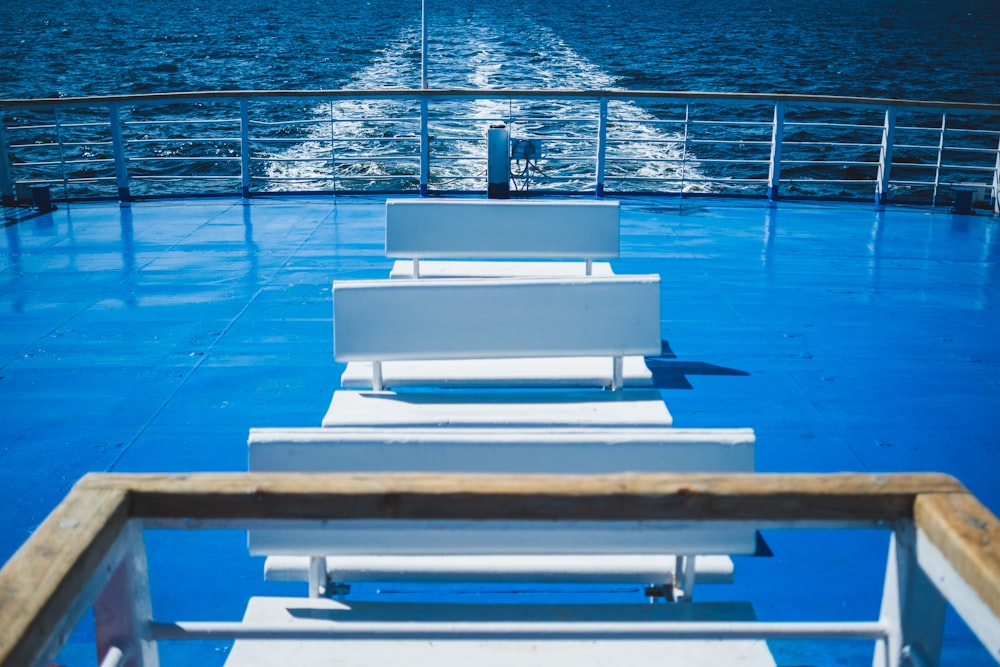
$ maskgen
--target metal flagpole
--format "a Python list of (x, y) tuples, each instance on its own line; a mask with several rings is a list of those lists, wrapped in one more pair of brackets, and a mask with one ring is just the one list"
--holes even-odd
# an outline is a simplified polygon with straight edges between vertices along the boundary
[(427, 89), (428, 85), (427, 76), (427, 32), (426, 9), (426, 0), (422, 0), (421, 7), (421, 89)]
[[(419, 188), (421, 196), (427, 196), (429, 188), (430, 166), (429, 167), (430, 151), (428, 125), (429, 109), (427, 95), (422, 95), (420, 101), (420, 183)], [(421, 90), (426, 91), (428, 87), (427, 70), (427, 41), (426, 0), (421, 0)]]

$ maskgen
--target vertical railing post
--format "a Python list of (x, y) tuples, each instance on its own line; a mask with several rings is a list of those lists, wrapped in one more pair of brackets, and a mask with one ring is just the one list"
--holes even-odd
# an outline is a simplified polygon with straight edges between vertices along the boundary
[(109, 113), (110, 125), (118, 198), (121, 206), (128, 206), (132, 198), (130, 193), (124, 145), (121, 129), (119, 104), (113, 101), (109, 106)]
[(597, 149), (595, 171), (595, 196), (600, 197), (604, 196), (605, 180), (606, 150), (607, 130), (608, 99), (602, 96), (599, 101), (598, 133), (597, 140)]
[(150, 637), (149, 626), (152, 620), (152, 614), (145, 547), (141, 527), (136, 521), (131, 521), (118, 539), (123, 547), (123, 556), (103, 589), (95, 601), (93, 608), (98, 657), (102, 660), (111, 648), (118, 648), (125, 654), (125, 667), (158, 667), (158, 657), (155, 643)]
[(240, 99), (240, 144), (241, 166), (241, 194), (244, 199), (249, 198), (251, 177), (250, 166), (249, 111), (248, 99), (244, 97)]
[(70, 198), (68, 187), (68, 178), (64, 142), (62, 134), (62, 125), (59, 116), (58, 107), (53, 107), (53, 115), (56, 131), (56, 140), (58, 149), (60, 169), (60, 175), (63, 186), (64, 198), (67, 202)]
[(683, 197), (685, 181), (687, 170), (687, 161), (689, 148), (691, 116), (690, 113), (690, 102), (685, 103), (685, 115), (683, 123), (684, 127), (682, 154), (680, 177), (680, 195)]
[(4, 206), (12, 206), (15, 202), (14, 186), (7, 144), (5, 125), (3, 121), (2, 112), (0, 112), (0, 203)]
[(330, 126), (330, 172), (333, 185), (333, 190), (335, 194), (338, 188), (337, 167), (337, 144), (336, 121), (336, 106), (332, 98), (330, 101), (330, 116), (329, 120)]
[(880, 622), (887, 627), (888, 636), (885, 642), (876, 644), (872, 667), (908, 667), (915, 664), (924, 667), (938, 667), (940, 660), (946, 604), (941, 594), (919, 565), (916, 552), (916, 529), (911, 521), (896, 528), (890, 542), (880, 614)]
[(779, 196), (784, 120), (784, 102), (780, 101), (775, 103), (772, 129), (772, 135), (767, 192), (768, 198), (772, 204), (776, 202)]
[(991, 194), (994, 213), (1000, 214), (1000, 141), (998, 141), (997, 155), (995, 164)]
[(894, 136), (896, 120), (896, 107), (889, 107), (886, 111), (879, 158), (878, 175), (876, 186), (875, 201), (878, 206), (884, 207), (888, 200), (888, 194), (891, 175), (891, 167), (893, 158)]
[(943, 112), (942, 116), (937, 156), (933, 188), (932, 201), (931, 205), (936, 206), (940, 180), (947, 124), (947, 112)]
[(420, 166), (419, 189), (420, 196), (426, 196), (429, 190), (430, 158), (429, 133), (428, 129), (429, 125), (429, 104), (426, 94), (421, 94), (420, 101)]

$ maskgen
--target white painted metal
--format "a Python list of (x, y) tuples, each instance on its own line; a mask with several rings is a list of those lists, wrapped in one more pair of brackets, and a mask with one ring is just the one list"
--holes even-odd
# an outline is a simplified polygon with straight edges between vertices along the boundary
[(784, 130), (784, 102), (775, 102), (771, 142), (771, 150), (768, 180), (768, 196), (771, 201), (776, 201), (779, 197), (782, 145)]
[(682, 555), (677, 557), (677, 570), (678, 574), (677, 578), (676, 595), (685, 601), (689, 602), (693, 600), (694, 585), (696, 578), (697, 564), (701, 559), (694, 555)]
[(144, 541), (139, 523), (133, 521), (129, 523), (119, 540), (123, 546), (122, 558), (113, 568), (110, 578), (94, 602), (93, 607), (96, 643), (99, 656), (104, 656), (113, 648), (121, 649), (127, 655), (129, 667), (155, 667), (159, 664), (156, 647), (147, 634), (147, 627), (152, 618), (152, 612)]
[[(684, 123), (684, 153), (680, 161), (681, 174), (657, 178), (649, 178), (633, 174), (609, 175), (609, 164), (617, 160), (627, 163), (629, 171), (636, 168), (637, 156), (631, 155), (600, 158), (600, 150), (607, 129), (603, 117), (608, 103), (613, 100), (626, 107), (652, 100), (689, 105), (691, 100), (707, 102), (732, 109), (733, 122), (711, 121), (720, 128), (714, 131), (709, 123), (700, 123), (699, 130), (708, 134), (704, 141), (722, 145), (728, 141), (720, 132), (731, 133), (734, 127), (748, 124), (738, 111), (749, 102), (780, 105), (788, 108), (805, 105), (830, 111), (831, 122), (817, 123), (817, 127), (850, 128), (855, 126), (835, 121), (835, 113), (844, 107), (885, 112), (892, 110), (907, 111), (912, 109), (950, 113), (981, 115), (984, 119), (997, 113), (996, 105), (954, 104), (914, 101), (793, 95), (774, 95), (735, 93), (678, 93), (651, 91), (519, 90), (429, 90), (423, 87), (415, 90), (366, 90), (276, 91), (269, 93), (257, 91), (178, 93), (139, 97), (125, 96), (80, 98), (63, 100), (5, 101), (4, 107), (11, 110), (41, 108), (54, 109), (54, 123), (20, 127), (11, 125), (0, 129), (0, 137), (5, 137), (0, 153), (6, 148), (10, 154), (1, 162), (8, 167), (0, 177), (0, 186), (5, 197), (10, 198), (14, 183), (20, 181), (53, 185), (60, 182), (67, 187), (94, 181), (90, 175), (69, 177), (66, 167), (78, 161), (67, 154), (68, 147), (60, 141), (55, 142), (61, 172), (57, 177), (49, 168), (53, 161), (49, 155), (35, 152), (48, 150), (53, 145), (30, 133), (45, 132), (61, 136), (63, 122), (59, 118), (59, 109), (82, 110), (91, 114), (106, 115), (112, 105), (138, 103), (153, 110), (159, 105), (191, 104), (193, 113), (197, 113), (197, 104), (210, 100), (215, 105), (238, 104), (242, 101), (268, 100), (278, 96), (303, 101), (303, 107), (312, 108), (312, 101), (327, 101), (333, 109), (339, 100), (374, 100), (397, 99), (414, 102), (420, 109), (420, 148), (413, 149), (413, 135), (407, 132), (387, 140), (396, 142), (399, 152), (408, 155), (407, 161), (416, 165), (411, 174), (373, 178), (382, 181), (398, 178), (418, 180), (420, 195), (429, 193), (430, 161), (457, 157), (452, 154), (439, 157), (431, 154), (428, 129), (432, 103), (434, 119), (449, 122), (455, 118), (454, 102), (475, 100), (522, 100), (530, 104), (535, 100), (570, 100), (593, 103), (592, 118), (596, 118), (597, 136), (593, 138), (599, 152), (594, 162), (584, 161), (585, 167), (570, 176), (552, 178), (578, 182), (590, 179), (589, 169), (595, 168), (594, 193), (603, 195), (609, 180), (619, 183), (648, 182), (658, 191), (667, 192), (662, 186), (677, 187), (682, 191), (687, 182), (711, 183), (715, 191), (745, 193), (746, 184), (765, 184), (773, 197), (780, 183), (780, 159), (773, 155), (769, 161), (769, 178), (736, 179), (715, 175), (704, 175), (693, 178), (685, 170), (687, 160), (698, 158), (690, 148), (697, 143), (690, 138), (689, 125), (699, 124), (686, 113)], [(192, 182), (219, 180), (217, 176), (199, 174), (195, 168), (200, 158), (174, 158), (178, 169), (190, 168), (172, 179), (186, 192), (192, 192)], [(865, 144), (825, 144), (820, 141), (817, 146), (828, 146), (832, 151), (845, 154), (843, 160), (823, 162), (831, 165), (864, 163), (869, 147)], [(937, 169), (932, 183), (896, 181), (900, 185), (922, 188), (933, 185), (934, 201), (942, 188), (957, 184), (947, 180), (950, 176)], [(331, 177), (336, 190), (345, 190), (344, 182), (368, 183), (374, 179), (369, 175), (352, 177), (339, 175)], [(205, 141), (206, 137), (193, 130), (190, 136), (149, 140), (166, 146), (188, 141)], [(989, 188), (993, 176), (990, 164), (964, 167), (983, 174), (984, 181), (965, 185)], [(721, 161), (730, 164), (751, 164), (757, 162), (736, 154)], [(398, 126), (401, 121), (415, 123), (414, 119), (402, 116), (388, 119), (364, 119), (368, 122), (390, 121)], [(251, 181), (281, 182), (285, 177), (256, 176)], [(374, 132), (371, 141), (383, 143), (388, 139), (380, 132)], [(116, 153), (114, 167), (116, 171), (127, 164)], [(235, 142), (237, 137), (207, 137), (211, 140)], [(943, 131), (941, 137), (941, 150), (960, 147), (947, 145)], [(268, 137), (255, 137), (254, 141), (267, 146)], [(284, 159), (271, 155), (267, 160), (279, 164)], [(803, 178), (804, 183), (835, 182)], [(851, 180), (847, 183), (872, 183), (872, 180)], [(473, 156), (459, 153), (457, 159), (466, 160)], [(245, 141), (241, 147), (242, 155), (249, 152)], [(931, 162), (919, 165), (929, 169), (936, 166)], [(982, 131), (997, 133), (994, 128), (987, 126)], [(735, 145), (742, 145), (741, 141), (730, 141)], [(610, 122), (624, 122), (620, 117)], [(275, 142), (286, 141), (279, 137)]]
[(112, 150), (114, 157), (115, 175), (119, 201), (126, 207), (130, 198), (127, 164), (124, 149), (124, 142), (121, 131), (119, 105), (112, 102), (109, 106), (109, 125), (112, 141)]
[[(55, 660), (59, 651), (86, 612), (91, 609), (94, 602), (101, 594), (123, 561), (133, 558), (131, 550), (142, 547), (141, 532), (137, 543), (136, 537), (138, 524), (132, 521), (129, 527), (116, 541), (102, 559), (91, 578), (68, 612), (49, 632), (49, 643), (36, 660), (33, 667), (49, 667)], [(157, 662), (146, 662), (145, 667), (155, 666)], [(145, 592), (141, 586), (136, 589), (140, 595)], [(129, 613), (129, 607), (124, 610)]]
[[(487, 640), (453, 638), (443, 642), (428, 639), (400, 640), (352, 640), (342, 636), (326, 641), (274, 640), (241, 640), (236, 643), (226, 663), (227, 667), (253, 667), (294, 664), (298, 667), (324, 667), (342, 658), (355, 667), (379, 667), (397, 663), (403, 655), (407, 664), (446, 667), (508, 667), (513, 664), (522, 667), (636, 666), (677, 667), (694, 665), (709, 667), (754, 666), (773, 667), (774, 663), (764, 640), (676, 640), (667, 645), (662, 640), (616, 637), (608, 641), (587, 641), (569, 635), (564, 638), (506, 640), (492, 637)], [(300, 631), (303, 636), (331, 626), (330, 616), (344, 614), (347, 608), (330, 600), (274, 599), (252, 598), (243, 621), (253, 626)], [(553, 607), (514, 605), (463, 605), (444, 607), (433, 605), (420, 620), (442, 619), (513, 618), (521, 617), (557, 620), (571, 618), (606, 620), (609, 612), (592, 605), (572, 605)], [(694, 605), (685, 605), (691, 618), (749, 620), (753, 614), (746, 604), (729, 604), (693, 609)], [(637, 618), (671, 618), (678, 605), (647, 605), (614, 608), (614, 613)], [(379, 610), (355, 606), (345, 614), (366, 616)], [(195, 627), (184, 623), (178, 629), (164, 628), (174, 633)]]
[(893, 157), (893, 150), (895, 143), (896, 109), (890, 106), (886, 111), (880, 151), (878, 173), (876, 184), (876, 203), (883, 206), (888, 200), (888, 193), (891, 175), (891, 169)]
[(307, 578), (309, 590), (309, 596), (313, 598), (323, 597), (326, 592), (327, 582), (325, 557), (321, 556), (310, 556), (308, 560)]
[(427, 90), (428, 86), (428, 28), (426, 6), (426, 0), (422, 0), (421, 5), (421, 89)]
[(518, 392), (483, 391), (473, 392), (385, 392), (340, 390), (335, 392), (322, 423), (324, 427), (482, 427), (592, 428), (629, 426), (640, 427), (659, 427), (672, 425), (672, 417), (659, 392), (648, 389), (631, 389), (621, 392), (573, 391)]
[(993, 212), (1000, 215), (1000, 140), (998, 140), (997, 155), (993, 178), (991, 195), (993, 204)]
[(555, 259), (617, 258), (619, 254), (619, 203), (603, 201), (537, 201), (462, 199), (440, 200), (407, 199), (386, 201), (386, 257), (402, 257), (476, 259), (530, 258)]
[(249, 469), (254, 472), (273, 471), (327, 472), (340, 471), (396, 471), (593, 474), (619, 471), (654, 472), (754, 472), (754, 434), (752, 429), (677, 429), (666, 427), (567, 427), (515, 428), (508, 427), (386, 428), (381, 426), (336, 428), (281, 428), (251, 429), (249, 436)]
[(426, 97), (422, 97), (420, 101), (420, 157), (419, 192), (421, 196), (426, 196), (429, 188), (430, 166), (429, 112), (428, 101)]
[(379, 360), (370, 362), (371, 368), (371, 388), (373, 391), (380, 392), (385, 389), (382, 370), (382, 364)]
[(755, 533), (744, 523), (735, 522), (579, 521), (444, 521), (330, 520), (314, 527), (303, 527), (292, 524), (286, 528), (250, 530), (248, 542), (251, 553), (257, 555), (301, 555), (306, 554), (353, 555), (514, 555), (715, 554), (753, 554), (756, 549)]
[[(677, 430), (663, 427), (553, 428), (551, 402), (531, 403), (532, 397), (516, 393), (508, 396), (539, 413), (541, 428), (384, 428), (365, 418), (370, 410), (344, 409), (342, 414), (367, 425), (353, 428), (287, 429), (252, 429), (249, 439), (249, 466), (251, 471), (365, 471), (370, 470), (470, 472), (596, 473), (627, 470), (750, 472), (754, 466), (754, 435), (751, 429)], [(600, 553), (629, 555), (633, 536), (628, 530), (616, 536), (614, 525), (601, 523), (553, 524), (540, 542), (534, 526), (492, 524), (500, 529), (495, 535), (475, 536), (476, 531), (494, 532), (489, 524), (458, 524), (468, 534), (459, 536), (448, 522), (400, 522), (391, 527), (391, 550), (421, 556), (431, 553), (460, 553), (476, 556), (545, 553), (559, 556)], [(380, 523), (348, 522), (335, 531), (302, 529), (253, 531), (250, 536), (251, 549), (264, 554), (328, 553), (325, 548), (337, 549), (336, 553), (386, 554)], [(685, 525), (670, 538), (677, 552), (690, 553), (703, 543), (714, 545), (702, 553), (749, 553), (756, 544), (754, 531), (745, 527), (721, 536), (713, 525), (693, 530)], [(488, 409), (498, 404), (488, 396), (475, 395), (471, 417), (482, 421)], [(626, 409), (635, 407), (620, 394), (593, 393), (603, 399), (597, 405)], [(425, 559), (407, 564), (398, 559), (395, 564), (410, 573), (410, 579), (425, 579), (421, 568), (429, 562)], [(638, 403), (659, 412), (665, 408), (654, 392), (641, 392)], [(565, 578), (565, 570), (556, 557), (545, 562), (549, 577)], [(481, 559), (476, 562), (456, 562), (461, 571), (474, 571), (498, 560)], [(393, 404), (382, 394), (371, 394), (377, 405)], [(510, 418), (524, 420), (524, 409), (517, 406)], [(434, 532), (415, 533), (413, 525), (421, 525)], [(394, 397), (406, 406), (411, 398), (405, 394)], [(686, 583), (691, 591), (693, 568)], [(619, 568), (624, 561), (604, 563)], [(540, 567), (543, 562), (535, 559), (530, 567)], [(614, 419), (621, 420), (624, 413), (618, 410)], [(336, 392), (356, 399), (354, 393)], [(643, 545), (638, 552), (651, 553)], [(593, 530), (592, 537), (580, 533)], [(721, 538), (728, 546), (718, 547)], [(631, 582), (644, 580), (633, 575)], [(430, 394), (435, 401), (441, 394)]]
[[(420, 581), (446, 582), (499, 581), (544, 583), (644, 583), (661, 585), (674, 583), (678, 558), (689, 562), (696, 559), (669, 555), (581, 555), (565, 554), (560, 556), (515, 555), (493, 556), (410, 556), (404, 557), (375, 555), (359, 557), (345, 556), (330, 556), (325, 559), (326, 580), (340, 582), (376, 581), (380, 582), (415, 581), (414, 572), (420, 572)], [(314, 559), (300, 556), (271, 556), (265, 562), (265, 579), (276, 581), (309, 581), (309, 569)], [(733, 561), (725, 555), (700, 556), (691, 572), (698, 584), (720, 584), (733, 582)]]
[[(497, 388), (609, 388), (612, 383), (612, 363), (609, 357), (531, 357), (515, 359), (478, 359), (414, 361), (387, 361), (382, 364), (383, 388), (421, 387), (476, 388), (490, 387)], [(652, 386), (652, 374), (642, 356), (625, 356), (623, 364), (623, 386), (635, 388)], [(371, 389), (372, 373), (369, 362), (349, 362), (340, 378), (341, 387), (351, 389)]]
[(936, 205), (938, 195), (940, 186), (943, 157), (946, 145), (947, 121), (948, 115), (946, 111), (942, 112), (936, 160), (933, 192), (932, 197), (932, 205)]
[(612, 377), (611, 390), (619, 390), (623, 388), (625, 384), (624, 379), (624, 360), (622, 356), (615, 356), (612, 361)]
[(608, 97), (602, 97), (599, 99), (598, 122), (597, 149), (595, 175), (595, 194), (602, 197), (604, 193), (604, 187), (606, 163), (608, 108)]
[(910, 655), (919, 655), (926, 667), (935, 667), (939, 664), (940, 658), (945, 608), (945, 601), (919, 565), (917, 559), (914, 529), (912, 522), (906, 522), (897, 526), (890, 543), (880, 614), (880, 621), (888, 630), (885, 643), (876, 647), (873, 658), (873, 667), (909, 667), (903, 662), (904, 649)]
[(154, 636), (160, 639), (188, 640), (221, 639), (319, 640), (330, 639), (447, 639), (548, 640), (560, 638), (613, 639), (703, 639), (714, 640), (823, 639), (882, 639), (886, 632), (885, 626), (877, 622), (682, 622), (523, 622), (511, 621), (502, 623), (410, 621), (394, 622), (350, 621), (330, 624), (323, 628), (288, 628), (277, 625), (256, 625), (232, 622), (181, 622), (153, 626)]
[(250, 194), (251, 177), (250, 158), (249, 115), (249, 100), (245, 97), (240, 99), (240, 150), (241, 172), (241, 189), (243, 198), (248, 198)]
[(445, 281), (409, 280), (335, 281), (333, 286), (335, 359), (347, 361), (493, 358), (603, 356), (660, 354), (659, 275), (640, 275), (572, 279), (460, 279)]
[(610, 263), (601, 261), (556, 261), (534, 260), (527, 261), (485, 260), (472, 261), (450, 260), (438, 260), (422, 261), (416, 259), (412, 261), (398, 260), (393, 264), (389, 277), (393, 279), (432, 278), (467, 278), (494, 277), (498, 278), (539, 277), (554, 278), (563, 277), (610, 276), (614, 274)]
[(916, 540), (916, 553), (918, 563), (926, 575), (966, 623), (994, 659), (1000, 663), (1000, 618), (991, 610), (980, 596), (963, 578), (923, 531), (917, 529)]
[(125, 667), (126, 663), (126, 656), (121, 649), (115, 646), (111, 646), (107, 651), (100, 663), (100, 667)]
[(0, 119), (0, 205), (10, 205), (14, 203), (15, 196), (14, 189), (14, 182), (10, 172), (11, 171), (8, 150), (6, 131), (6, 126)]

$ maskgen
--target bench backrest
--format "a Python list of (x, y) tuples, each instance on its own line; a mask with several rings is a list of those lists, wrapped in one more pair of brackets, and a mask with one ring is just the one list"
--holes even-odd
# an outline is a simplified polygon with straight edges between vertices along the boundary
[(386, 256), (392, 258), (437, 258), (492, 259), (517, 258), (574, 259), (617, 258), (619, 253), (619, 202), (591, 201), (524, 201), (475, 199), (461, 200), (408, 199), (386, 201)]
[[(378, 428), (252, 429), (249, 438), (249, 467), (251, 471), (416, 471), (513, 472), (586, 474), (628, 471), (645, 472), (753, 472), (755, 435), (751, 429), (689, 429), (620, 427), (604, 429), (538, 429), (468, 428), (394, 429), (390, 434)], [(272, 555), (344, 555), (355, 554), (414, 555), (551, 554), (712, 554), (753, 553), (757, 541), (753, 530), (703, 524), (664, 530), (651, 523), (558, 522), (407, 522), (328, 522), (321, 528), (293, 528), (254, 530), (249, 534), (250, 553)]]
[(536, 357), (655, 355), (661, 351), (659, 275), (562, 279), (460, 279), (441, 281), (399, 280), (338, 281), (333, 284), (335, 358), (339, 361), (363, 361), (472, 359)]
[(390, 431), (382, 427), (252, 428), (248, 438), (250, 472), (314, 472), (356, 471), (542, 473), (561, 474), (599, 474), (626, 470), (641, 472), (754, 472), (754, 430), (747, 428), (709, 429), (685, 429), (645, 426), (584, 428), (572, 427), (527, 428), (499, 427), (396, 428)]

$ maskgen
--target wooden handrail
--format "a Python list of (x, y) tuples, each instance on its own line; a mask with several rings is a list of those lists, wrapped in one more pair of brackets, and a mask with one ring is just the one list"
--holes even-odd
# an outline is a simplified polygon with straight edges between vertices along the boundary
[(995, 516), (972, 495), (955, 493), (951, 494), (924, 494), (917, 497), (915, 503), (915, 519), (917, 527), (922, 530), (944, 555), (958, 573), (979, 595), (996, 617), (1000, 618), (1000, 524)]
[(76, 600), (93, 576), (104, 557), (112, 548), (128, 521), (128, 490), (120, 487), (95, 488), (77, 484), (0, 571), (0, 665), (9, 666), (31, 665), (49, 642), (52, 631), (73, 608)]
[(130, 495), (130, 516), (147, 519), (191, 518), (204, 520), (245, 519), (354, 519), (715, 520), (797, 521), (850, 519), (866, 521), (911, 519), (917, 493), (962, 493), (966, 489), (951, 477), (934, 474), (898, 475), (835, 474), (831, 475), (707, 474), (622, 474), (583, 476), (408, 473), (280, 473), (220, 474), (178, 475), (88, 475), (78, 484), (83, 488), (127, 490)]
[(84, 477), (0, 571), (0, 667), (30, 664), (51, 640), (50, 635), (64, 617), (79, 606), (78, 599), (130, 520), (176, 519), (253, 521), (259, 519), (330, 519), (679, 520), (724, 520), (776, 522), (915, 521), (995, 614), (1000, 617), (1000, 522), (953, 478), (934, 474), (792, 474), (624, 474), (589, 476), (433, 474), (253, 473), (191, 474), (91, 474)]

